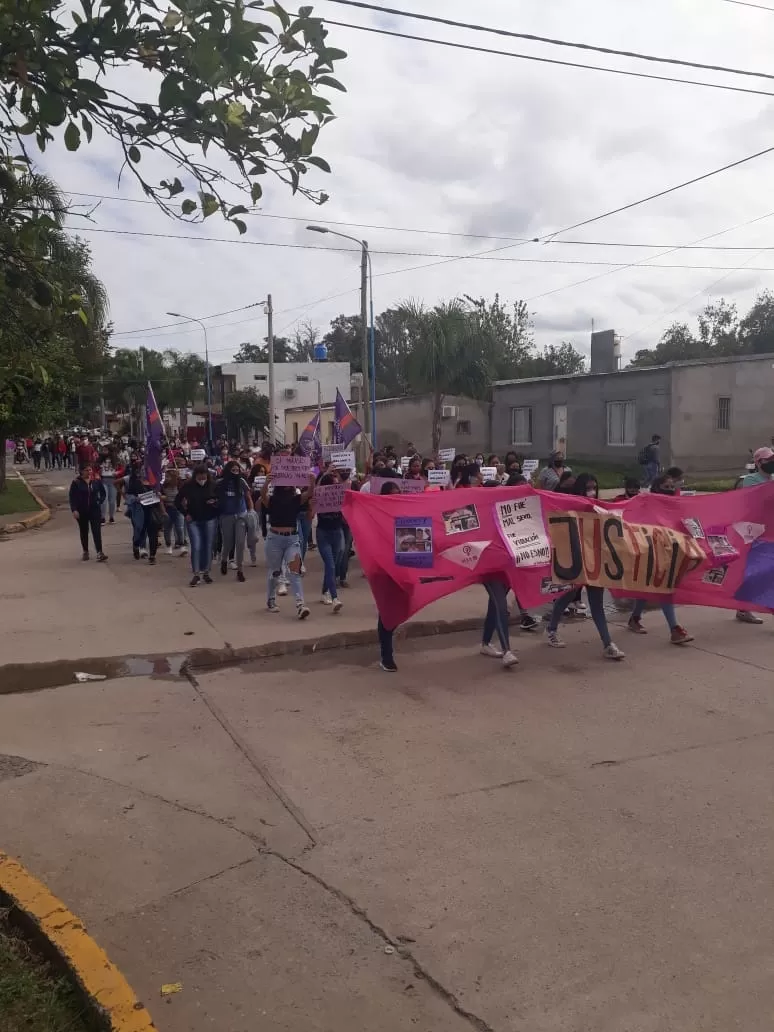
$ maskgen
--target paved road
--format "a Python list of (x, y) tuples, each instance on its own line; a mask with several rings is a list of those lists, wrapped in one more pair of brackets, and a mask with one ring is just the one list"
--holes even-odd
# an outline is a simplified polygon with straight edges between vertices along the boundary
[[(161, 1032), (377, 1031), (588, 1032), (769, 1032), (773, 1005), (774, 915), (771, 910), (774, 638), (771, 626), (744, 628), (722, 612), (690, 612), (697, 647), (670, 648), (659, 613), (649, 617), (650, 637), (626, 638), (627, 664), (604, 663), (591, 624), (568, 628), (572, 648), (557, 653), (531, 638), (522, 645), (522, 667), (508, 673), (477, 654), (475, 634), (402, 644), (397, 676), (380, 673), (371, 650), (267, 662), (187, 680), (136, 678), (0, 697), (0, 755), (0, 803), (3, 847), (18, 855), (84, 918), (152, 1010)], [(183, 992), (162, 1002), (159, 986), (182, 980)]]

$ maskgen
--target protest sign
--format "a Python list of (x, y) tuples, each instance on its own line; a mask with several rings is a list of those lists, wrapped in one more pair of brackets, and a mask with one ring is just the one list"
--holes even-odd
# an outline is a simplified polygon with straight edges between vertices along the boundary
[(263, 487), (267, 479), (265, 475), (260, 475), (253, 478), (252, 485), (255, 490), (261, 490)]
[(335, 453), (339, 452), (343, 449), (340, 444), (323, 444), (321, 453), (323, 460), (330, 460), (330, 457)]
[(401, 488), (401, 492), (405, 494), (414, 494), (423, 493), (427, 484), (422, 477), (421, 479), (404, 479), (399, 481)]
[(495, 522), (502, 539), (510, 551), (517, 565), (524, 566), (545, 566), (550, 558), (549, 542), (543, 519), (540, 497), (526, 497), (497, 503), (495, 507)]
[(482, 466), (480, 469), (480, 473), (484, 482), (493, 481), (497, 479), (497, 467), (491, 466)]
[(525, 459), (522, 464), (522, 473), (527, 479), (531, 479), (532, 477), (538, 469), (539, 465), (539, 461), (536, 459)]
[(345, 451), (340, 449), (330, 454), (330, 462), (333, 467), (343, 469), (356, 469), (356, 464), (355, 455), (353, 451), (349, 450)]
[(450, 471), (446, 469), (435, 469), (431, 470), (428, 470), (428, 484), (444, 487), (448, 486), (450, 483)]
[(140, 505), (146, 507), (159, 503), (160, 500), (155, 491), (147, 491), (137, 496)]
[(308, 487), (311, 469), (309, 456), (280, 454), (274, 457), (272, 464), (272, 482), (275, 487), (289, 486), (296, 487)]
[(450, 448), (446, 449), (441, 449), (438, 454), (439, 462), (444, 463), (452, 463), (456, 456), (456, 448)]
[(315, 488), (314, 499), (314, 506), (317, 513), (341, 512), (343, 501), (346, 493), (349, 489), (349, 485), (342, 483), (337, 484), (319, 485)]
[(192, 462), (203, 462), (206, 457), (206, 450), (199, 448), (191, 450), (190, 457)]
[(400, 466), (401, 470), (405, 472), (408, 468), (411, 460), (411, 456), (403, 456), (400, 460)]

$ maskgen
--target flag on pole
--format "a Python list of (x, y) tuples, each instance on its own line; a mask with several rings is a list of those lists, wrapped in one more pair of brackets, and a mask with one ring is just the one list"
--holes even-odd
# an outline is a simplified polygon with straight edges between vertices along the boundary
[(147, 480), (152, 487), (156, 488), (161, 484), (162, 476), (162, 445), (163, 427), (161, 417), (150, 381), (148, 385), (146, 405), (146, 441), (145, 468)]
[(338, 389), (337, 390), (334, 415), (334, 443), (346, 447), (357, 436), (362, 433), (362, 428), (355, 418), (348, 405)]
[(297, 450), (302, 454), (309, 456), (314, 463), (319, 463), (322, 453), (319, 412), (314, 414), (302, 433), (297, 443)]

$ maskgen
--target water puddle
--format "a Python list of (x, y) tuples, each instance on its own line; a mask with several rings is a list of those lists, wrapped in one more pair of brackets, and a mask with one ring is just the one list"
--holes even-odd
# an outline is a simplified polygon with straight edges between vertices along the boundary
[[(189, 656), (188, 652), (167, 655), (147, 656), (130, 655), (105, 659), (98, 658), (0, 666), (0, 695), (49, 689), (76, 683), (80, 680), (86, 682), (98, 682), (112, 679), (143, 676), (154, 679), (176, 681), (184, 680), (183, 666)], [(88, 675), (79, 678), (77, 674)]]

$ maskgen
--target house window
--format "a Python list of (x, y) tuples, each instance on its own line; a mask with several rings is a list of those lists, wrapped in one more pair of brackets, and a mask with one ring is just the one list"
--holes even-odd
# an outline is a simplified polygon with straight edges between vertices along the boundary
[(456, 426), (456, 433), (459, 435), (471, 435), (471, 420), (458, 420)]
[(532, 407), (515, 407), (511, 409), (511, 422), (512, 426), (511, 443), (514, 445), (532, 445)]
[(333, 443), (335, 434), (335, 421), (328, 421), (328, 425), (327, 440), (328, 443)]
[(636, 409), (634, 401), (607, 402), (606, 408), (607, 414), (607, 446), (634, 446), (636, 442)]
[(731, 397), (717, 397), (716, 425), (716, 430), (721, 431), (726, 431), (730, 430), (731, 403)]
[(299, 439), (299, 423), (294, 421), (292, 425), (293, 427), (293, 439), (294, 443), (298, 443)]

